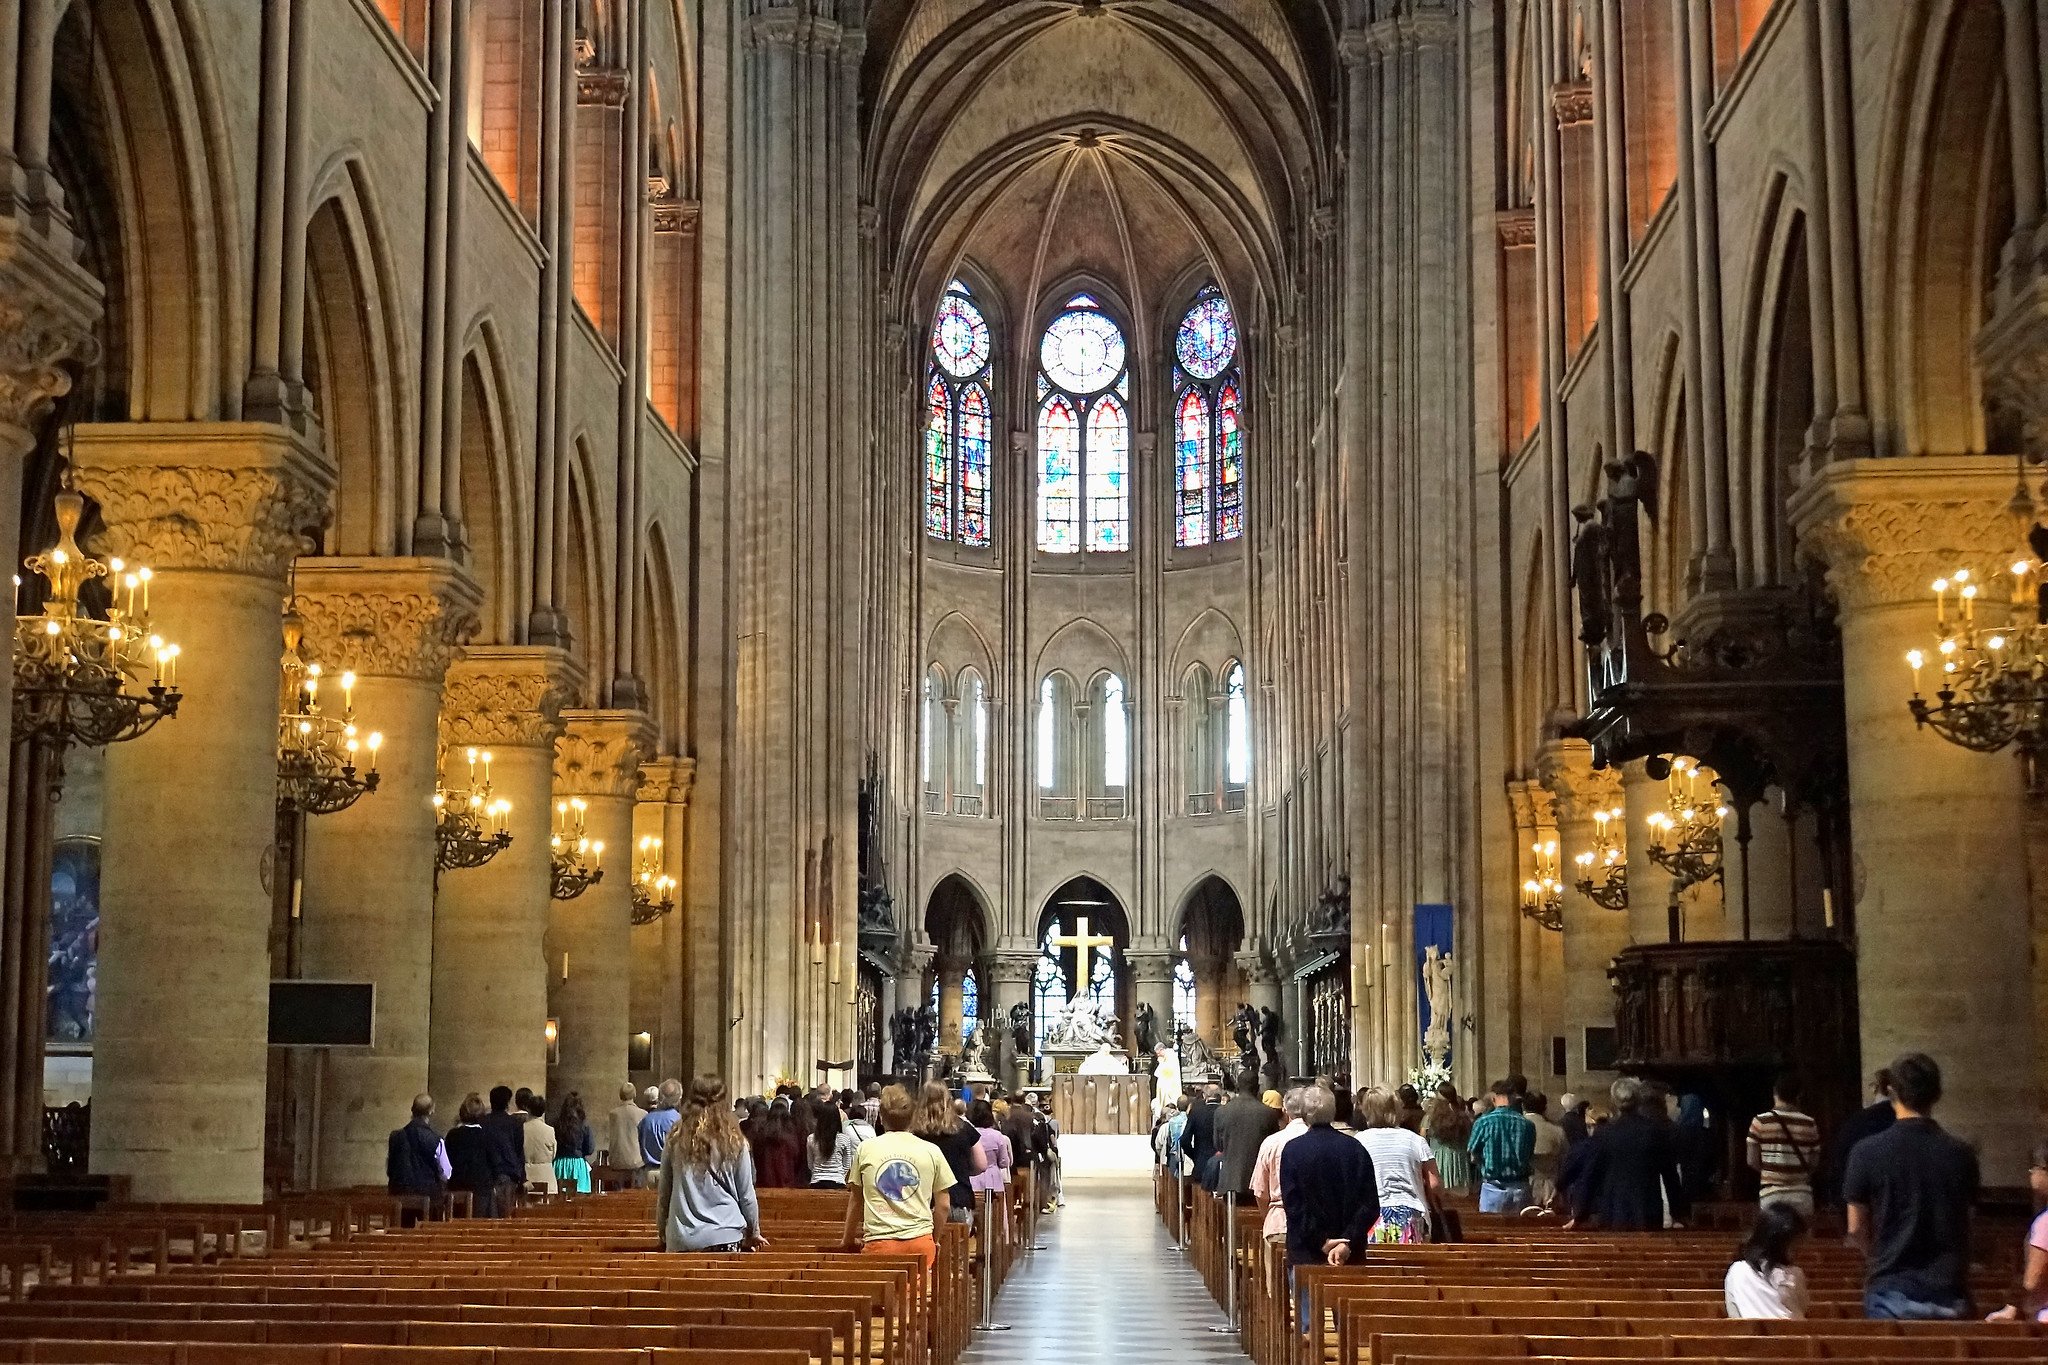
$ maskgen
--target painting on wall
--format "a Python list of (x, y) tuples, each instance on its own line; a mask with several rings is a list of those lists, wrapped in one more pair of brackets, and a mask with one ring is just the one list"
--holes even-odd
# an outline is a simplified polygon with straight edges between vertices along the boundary
[(90, 835), (57, 839), (53, 850), (47, 1017), (47, 1039), (59, 1047), (88, 1047), (93, 1039), (100, 904), (100, 840)]

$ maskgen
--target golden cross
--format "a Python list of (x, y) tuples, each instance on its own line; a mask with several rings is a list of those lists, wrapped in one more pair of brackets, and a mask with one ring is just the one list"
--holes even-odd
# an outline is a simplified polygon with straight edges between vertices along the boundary
[(1099, 947), (1106, 949), (1114, 947), (1114, 938), (1110, 936), (1090, 936), (1088, 918), (1084, 915), (1077, 918), (1075, 934), (1070, 937), (1053, 937), (1048, 941), (1054, 948), (1074, 948), (1077, 953), (1077, 966), (1076, 987), (1069, 999), (1078, 998), (1087, 989), (1092, 977), (1092, 950)]

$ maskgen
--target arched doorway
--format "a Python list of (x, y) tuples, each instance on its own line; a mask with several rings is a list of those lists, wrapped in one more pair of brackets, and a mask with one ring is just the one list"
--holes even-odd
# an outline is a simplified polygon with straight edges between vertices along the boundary
[(1174, 991), (1175, 1023), (1184, 1023), (1219, 1051), (1225, 1050), (1228, 1017), (1244, 999), (1245, 981), (1234, 959), (1243, 942), (1245, 931), (1243, 909), (1235, 890), (1219, 876), (1208, 875), (1193, 885), (1183, 899), (1178, 920)]
[(971, 881), (955, 872), (941, 879), (928, 898), (923, 927), (936, 952), (929, 980), (924, 983), (924, 998), (936, 1007), (939, 1017), (938, 1050), (958, 1055), (965, 1039), (977, 1029), (986, 1009), (985, 972), (976, 969), (990, 946), (986, 905)]
[[(1126, 954), (1129, 943), (1129, 921), (1122, 903), (1104, 883), (1090, 876), (1076, 876), (1054, 891), (1041, 911), (1036, 938), (1040, 953), (1032, 984), (1034, 1038), (1042, 1043), (1054, 1018), (1076, 993), (1087, 993), (1101, 1009), (1115, 1015), (1120, 1043), (1128, 1049), (1131, 1045), (1130, 1022), (1134, 1001)], [(1109, 938), (1108, 946), (1083, 949), (1055, 944), (1054, 939)]]

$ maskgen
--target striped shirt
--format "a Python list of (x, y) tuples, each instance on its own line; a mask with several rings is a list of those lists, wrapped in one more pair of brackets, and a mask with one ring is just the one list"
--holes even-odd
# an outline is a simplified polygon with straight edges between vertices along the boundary
[(1773, 1109), (1755, 1117), (1750, 1124), (1747, 1136), (1748, 1163), (1759, 1172), (1763, 1189), (1770, 1192), (1811, 1191), (1813, 1177), (1820, 1163), (1822, 1148), (1817, 1124), (1811, 1117), (1795, 1109)]
[(1529, 1180), (1535, 1140), (1534, 1131), (1523, 1112), (1511, 1105), (1490, 1109), (1475, 1121), (1467, 1146), (1484, 1180), (1498, 1184), (1515, 1184)]

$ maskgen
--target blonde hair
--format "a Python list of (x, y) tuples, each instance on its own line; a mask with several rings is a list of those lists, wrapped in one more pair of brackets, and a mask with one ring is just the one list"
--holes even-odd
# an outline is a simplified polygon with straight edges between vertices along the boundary
[(1375, 1086), (1361, 1092), (1357, 1109), (1367, 1129), (1395, 1128), (1400, 1126), (1402, 1107), (1397, 1097), (1385, 1088)]
[(919, 1090), (916, 1108), (910, 1127), (915, 1135), (929, 1139), (951, 1135), (960, 1123), (954, 1109), (952, 1097), (944, 1085), (929, 1081)]
[(746, 1139), (739, 1128), (722, 1079), (712, 1075), (697, 1076), (679, 1107), (678, 1117), (667, 1137), (664, 1155), (672, 1155), (678, 1164), (691, 1169), (706, 1169), (732, 1163), (747, 1149)]

